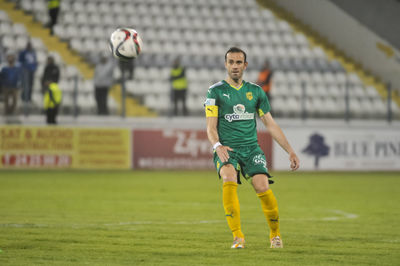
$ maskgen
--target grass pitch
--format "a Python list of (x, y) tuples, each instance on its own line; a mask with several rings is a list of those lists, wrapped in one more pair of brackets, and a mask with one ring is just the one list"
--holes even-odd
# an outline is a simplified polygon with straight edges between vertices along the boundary
[(285, 248), (280, 250), (269, 249), (267, 224), (263, 215), (259, 201), (249, 184), (245, 182), (238, 190), (242, 214), (242, 227), (246, 237), (246, 248), (242, 250), (230, 250), (232, 238), (226, 223), (222, 205), (221, 184), (214, 171), (179, 171), (126, 171), (121, 172), (71, 171), (0, 171), (0, 265), (400, 265), (400, 173), (290, 173), (283, 172), (273, 173), (276, 184), (272, 185), (280, 207), (281, 227)]

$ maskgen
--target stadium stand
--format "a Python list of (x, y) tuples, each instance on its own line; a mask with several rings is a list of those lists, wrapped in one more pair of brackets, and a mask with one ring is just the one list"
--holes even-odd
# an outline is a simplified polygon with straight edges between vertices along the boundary
[[(345, 112), (345, 94), (349, 95), (350, 111), (353, 118), (383, 118), (387, 112), (386, 104), (373, 86), (365, 86), (357, 75), (346, 71), (338, 61), (329, 57), (323, 49), (310, 43), (309, 38), (268, 9), (260, 7), (256, 1), (225, 0), (221, 1), (171, 0), (114, 0), (110, 1), (90, 0), (62, 0), (59, 21), (54, 30), (56, 35), (90, 63), (94, 64), (101, 53), (108, 50), (108, 39), (112, 31), (119, 27), (127, 26), (135, 28), (140, 34), (144, 42), (144, 51), (137, 60), (134, 79), (126, 82), (127, 92), (161, 115), (167, 115), (170, 105), (169, 69), (173, 58), (180, 56), (186, 68), (189, 82), (188, 107), (192, 115), (202, 115), (204, 97), (208, 87), (225, 76), (223, 61), (223, 55), (230, 46), (238, 45), (247, 51), (249, 64), (245, 79), (254, 83), (265, 59), (269, 60), (274, 73), (272, 84), (273, 108), (277, 117), (301, 117), (301, 99), (306, 99), (307, 117), (342, 117)], [(88, 114), (94, 109), (93, 84), (90, 80), (83, 81), (79, 68), (65, 64), (59, 57), (57, 62), (62, 65), (62, 80), (60, 84), (64, 91), (69, 92), (75, 77), (79, 76), (79, 91), (77, 102), (85, 104)], [(7, 48), (23, 46), (29, 36), (22, 25), (7, 20), (7, 14), (3, 12), (0, 16), (0, 29), (3, 45)], [(22, 10), (32, 15), (44, 25), (48, 22), (46, 0), (22, 0), (15, 1)], [(45, 59), (48, 51), (39, 38), (32, 38), (41, 64)], [(63, 104), (69, 109), (74, 102), (72, 96), (67, 96)], [(395, 114), (400, 115), (399, 108), (393, 103)], [(36, 91), (34, 95), (35, 103), (41, 99)], [(110, 99), (110, 103), (116, 110), (117, 104)], [(37, 72), (36, 83), (43, 68)]]

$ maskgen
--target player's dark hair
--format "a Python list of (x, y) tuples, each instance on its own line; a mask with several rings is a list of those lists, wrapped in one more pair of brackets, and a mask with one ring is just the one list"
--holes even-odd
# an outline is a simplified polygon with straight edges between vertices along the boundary
[(227, 54), (230, 53), (243, 53), (244, 57), (244, 62), (248, 62), (246, 60), (247, 56), (245, 52), (241, 49), (237, 47), (231, 47), (225, 54), (225, 62), (227, 59)]

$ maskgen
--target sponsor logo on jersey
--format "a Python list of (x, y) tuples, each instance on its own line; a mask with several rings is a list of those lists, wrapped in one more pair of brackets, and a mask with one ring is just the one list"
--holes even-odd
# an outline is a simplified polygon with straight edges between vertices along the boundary
[(249, 113), (245, 112), (245, 106), (242, 104), (238, 104), (233, 107), (233, 109), (234, 113), (225, 115), (225, 119), (229, 122), (235, 121), (238, 120), (249, 120), (254, 119), (254, 113)]
[(237, 104), (239, 105), (235, 105), (233, 108), (234, 112), (237, 114), (243, 114), (245, 111), (245, 106), (241, 104)]

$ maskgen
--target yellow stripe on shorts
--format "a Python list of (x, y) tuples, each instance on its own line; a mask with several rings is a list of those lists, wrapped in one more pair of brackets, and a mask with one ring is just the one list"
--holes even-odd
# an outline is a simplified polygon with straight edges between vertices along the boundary
[(207, 105), (209, 106), (205, 106), (205, 109), (206, 117), (218, 117), (218, 106), (214, 105)]

